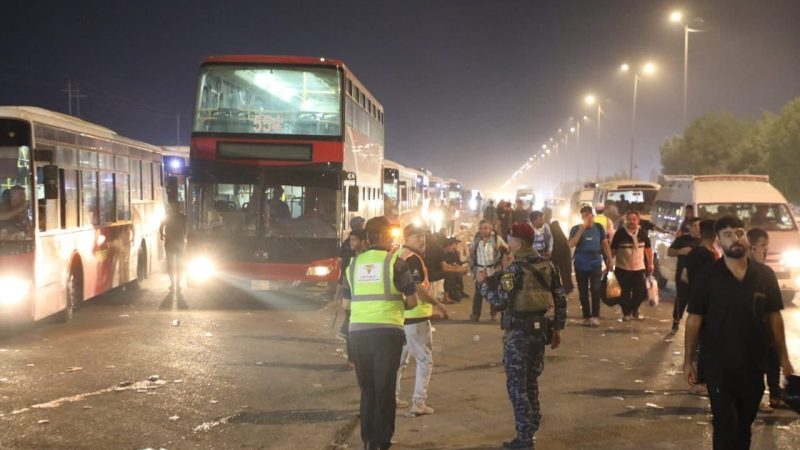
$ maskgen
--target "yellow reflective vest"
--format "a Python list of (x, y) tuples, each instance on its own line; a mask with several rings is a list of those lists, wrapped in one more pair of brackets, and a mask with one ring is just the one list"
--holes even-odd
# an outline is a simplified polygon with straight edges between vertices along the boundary
[(350, 330), (360, 330), (376, 328), (403, 328), (405, 304), (403, 294), (394, 286), (394, 265), (398, 257), (398, 253), (372, 249), (354, 257), (346, 270), (346, 274), (351, 294), (351, 305)]
[[(413, 309), (404, 311), (404, 317), (407, 319), (419, 319), (430, 318), (433, 314), (433, 304), (425, 302), (420, 298), (416, 306)], [(424, 289), (428, 290), (430, 286), (427, 269), (421, 256), (414, 251), (404, 246), (398, 251), (398, 258), (406, 261), (411, 257), (415, 255), (422, 261), (423, 279), (421, 285)]]

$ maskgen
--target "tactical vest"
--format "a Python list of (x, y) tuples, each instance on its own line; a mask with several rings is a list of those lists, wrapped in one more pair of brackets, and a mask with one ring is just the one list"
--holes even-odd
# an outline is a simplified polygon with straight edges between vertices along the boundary
[(351, 330), (360, 330), (376, 328), (402, 328), (404, 321), (403, 315), (405, 310), (404, 295), (394, 286), (394, 265), (398, 257), (398, 253), (372, 249), (354, 257), (346, 271), (346, 276), (349, 283), (351, 294)]
[[(417, 305), (413, 309), (404, 311), (404, 317), (407, 319), (417, 319), (428, 318), (433, 315), (433, 305), (419, 299)], [(398, 258), (399, 258), (405, 261), (409, 258), (415, 255), (419, 256), (422, 261), (422, 258), (415, 252), (407, 247), (403, 247), (399, 250)], [(427, 269), (423, 261), (422, 267), (423, 271), (423, 280), (420, 286), (427, 290), (428, 290), (430, 286)]]
[(549, 307), (550, 299), (552, 296), (550, 282), (552, 278), (552, 265), (547, 261), (538, 262), (533, 264), (524, 261), (518, 260), (514, 262), (522, 269), (522, 286), (517, 291), (510, 304), (510, 310), (513, 312), (533, 312), (546, 313)]

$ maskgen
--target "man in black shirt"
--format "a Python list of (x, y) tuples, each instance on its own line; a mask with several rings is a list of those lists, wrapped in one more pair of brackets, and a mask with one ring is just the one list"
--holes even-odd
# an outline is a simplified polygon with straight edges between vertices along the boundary
[[(341, 269), (342, 275), (335, 298), (341, 298), (341, 289), (345, 282), (345, 273), (346, 269), (350, 264), (351, 259), (356, 255), (356, 248), (362, 248), (362, 251), (366, 249), (368, 243), (364, 229), (365, 219), (359, 215), (351, 219), (349, 223), (351, 231), (347, 238), (342, 242), (340, 247)], [(348, 335), (349, 321), (351, 312), (348, 307), (345, 311), (345, 317), (341, 327), (337, 334), (337, 338), (346, 341)]]
[(673, 320), (672, 331), (677, 332), (688, 302), (688, 275), (685, 269), (687, 256), (692, 252), (694, 248), (700, 245), (700, 235), (699, 218), (690, 219), (689, 233), (679, 235), (668, 249), (668, 256), (673, 257), (677, 257), (677, 261), (675, 277), (676, 291), (676, 297), (673, 310)]
[(692, 222), (695, 218), (694, 209), (693, 205), (685, 205), (685, 215), (684, 219), (681, 223), (677, 232), (676, 233), (676, 237), (680, 237), (690, 232)]
[(176, 202), (170, 204), (169, 214), (165, 219), (160, 226), (159, 233), (161, 238), (164, 242), (170, 285), (169, 290), (171, 292), (177, 289), (178, 294), (181, 290), (181, 281), (183, 266), (183, 259), (186, 243), (186, 231), (187, 218), (181, 211), (180, 204)]
[(697, 383), (697, 372), (693, 360), (698, 340), (702, 341), (701, 363), (708, 388), (713, 416), (713, 447), (717, 450), (750, 448), (751, 427), (764, 391), (764, 374), (768, 341), (772, 338), (778, 350), (783, 371), (786, 376), (793, 374), (793, 369), (788, 357), (785, 342), (783, 321), (780, 312), (783, 307), (779, 285), (773, 270), (746, 257), (748, 244), (743, 222), (735, 216), (725, 216), (717, 221), (714, 228), (725, 256), (701, 274), (703, 282), (692, 284), (686, 330), (684, 372), (690, 385)]

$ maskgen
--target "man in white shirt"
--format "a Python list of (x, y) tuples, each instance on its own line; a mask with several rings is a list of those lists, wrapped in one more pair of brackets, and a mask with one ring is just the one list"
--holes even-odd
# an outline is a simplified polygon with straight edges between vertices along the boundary
[[(508, 253), (508, 247), (501, 237), (496, 235), (491, 224), (487, 220), (482, 220), (479, 225), (479, 231), (469, 248), (469, 259), (470, 267), (475, 275), (476, 281), (479, 273), (484, 273), (486, 277), (492, 276), (500, 267), (500, 263), (504, 254)], [(476, 288), (473, 300), (473, 307), (471, 316), (471, 320), (475, 322), (479, 321), (482, 309), (483, 297), (480, 292), (479, 287), (476, 282)], [(496, 311), (491, 307), (490, 312), (491, 321), (496, 319)]]

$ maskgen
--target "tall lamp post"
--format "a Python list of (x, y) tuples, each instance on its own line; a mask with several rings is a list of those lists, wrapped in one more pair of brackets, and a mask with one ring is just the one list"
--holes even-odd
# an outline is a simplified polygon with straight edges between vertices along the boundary
[(683, 121), (686, 126), (688, 119), (687, 107), (688, 99), (688, 56), (689, 34), (693, 32), (699, 32), (700, 30), (690, 28), (688, 22), (684, 20), (683, 12), (677, 11), (673, 11), (670, 15), (670, 21), (673, 23), (677, 23), (682, 25), (684, 29), (684, 62), (683, 85)]
[[(639, 71), (634, 71), (634, 78), (633, 94), (632, 107), (631, 130), (630, 144), (629, 165), (629, 179), (633, 179), (634, 156), (635, 152), (635, 142), (636, 126), (637, 110), (638, 84), (641, 78)], [(651, 61), (642, 66), (641, 71), (642, 75), (651, 75), (656, 71), (655, 66)], [(622, 64), (620, 71), (628, 73), (631, 69), (628, 64)]]
[(601, 116), (605, 114), (602, 108), (601, 103), (594, 94), (589, 94), (585, 96), (584, 101), (585, 105), (590, 106), (596, 106), (596, 147), (595, 151), (596, 163), (596, 181), (599, 182), (600, 176), (600, 155), (601, 123)]

